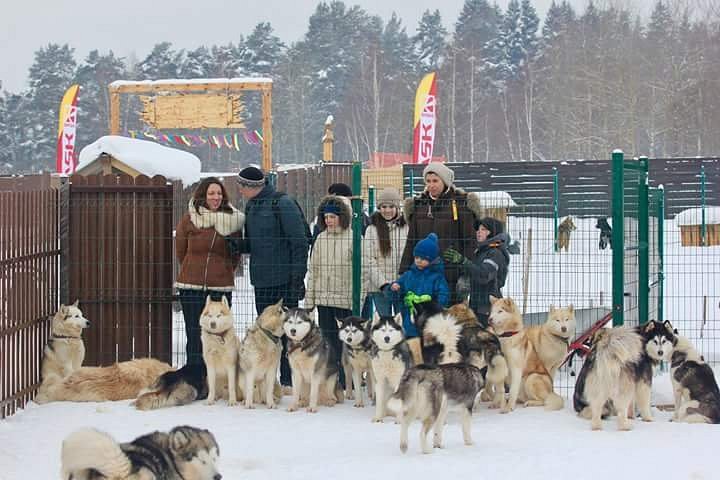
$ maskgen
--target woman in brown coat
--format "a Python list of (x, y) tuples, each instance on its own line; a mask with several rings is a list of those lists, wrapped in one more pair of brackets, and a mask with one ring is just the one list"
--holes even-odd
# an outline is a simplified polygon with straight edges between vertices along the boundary
[(194, 192), (188, 207), (188, 213), (184, 215), (176, 227), (175, 249), (177, 258), (181, 265), (175, 286), (178, 290), (184, 317), (187, 342), (187, 364), (202, 364), (202, 358), (199, 319), (208, 295), (217, 300), (225, 294), (230, 304), (234, 285), (234, 271), (240, 260), (239, 252), (232, 255), (226, 238), (240, 239), (245, 216), (229, 203), (227, 192), (221, 182), (216, 177), (208, 177), (201, 182)]
[[(425, 189), (420, 195), (405, 200), (404, 211), (409, 227), (407, 240), (400, 265), (399, 274), (404, 273), (414, 261), (413, 251), (417, 243), (431, 233), (435, 233), (439, 238), (440, 253), (451, 247), (460, 252), (467, 258), (472, 258), (476, 244), (474, 226), (475, 215), (468, 205), (468, 194), (454, 185), (454, 172), (442, 163), (434, 162), (428, 164), (423, 171)], [(457, 265), (448, 264), (445, 268), (445, 275), (450, 291), (450, 305), (459, 301), (456, 285), (461, 272)]]

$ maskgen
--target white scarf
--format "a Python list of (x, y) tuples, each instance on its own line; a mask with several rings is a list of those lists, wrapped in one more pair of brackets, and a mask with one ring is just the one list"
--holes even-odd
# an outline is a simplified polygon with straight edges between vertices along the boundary
[(230, 204), (228, 204), (232, 210), (232, 213), (217, 211), (212, 211), (203, 206), (198, 207), (199, 213), (195, 208), (191, 197), (188, 208), (191, 221), (198, 229), (214, 228), (221, 236), (226, 236), (242, 229), (245, 219), (245, 215)]

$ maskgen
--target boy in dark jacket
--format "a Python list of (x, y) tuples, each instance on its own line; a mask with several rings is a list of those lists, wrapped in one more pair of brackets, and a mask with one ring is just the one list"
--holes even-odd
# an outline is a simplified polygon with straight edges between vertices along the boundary
[(490, 309), (490, 295), (502, 299), (501, 289), (505, 284), (510, 258), (506, 246), (509, 241), (509, 237), (503, 230), (503, 224), (497, 219), (490, 217), (485, 217), (475, 223), (477, 247), (472, 261), (465, 257), (459, 252), (449, 247), (442, 255), (447, 262), (460, 265), (464, 273), (470, 275), (471, 281), (470, 306), (483, 326), (487, 328)]
[[(438, 238), (435, 233), (431, 233), (426, 237), (418, 242), (413, 250), (414, 262), (409, 269), (391, 285), (391, 290), (400, 294), (402, 299), (411, 292), (416, 295), (430, 295), (433, 300), (444, 306), (448, 305), (450, 297), (449, 287), (444, 274), (444, 265), (440, 257)], [(403, 319), (403, 330), (416, 365), (423, 364), (423, 359), (419, 334), (411, 318), (408, 307), (403, 305), (402, 315)]]

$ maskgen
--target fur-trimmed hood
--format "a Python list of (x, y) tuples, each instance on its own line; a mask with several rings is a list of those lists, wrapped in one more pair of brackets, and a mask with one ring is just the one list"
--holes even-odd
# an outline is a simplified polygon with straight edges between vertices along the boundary
[(328, 195), (323, 197), (317, 209), (317, 221), (321, 231), (325, 231), (327, 227), (324, 218), (323, 210), (326, 206), (331, 205), (336, 207), (339, 211), (338, 215), (340, 218), (340, 228), (344, 230), (351, 227), (352, 211), (350, 200), (349, 198), (335, 195)]
[[(484, 210), (484, 208), (481, 204), (480, 196), (476, 193), (467, 193), (464, 189), (452, 186), (448, 188), (437, 200), (452, 198), (453, 197), (465, 197), (468, 209), (472, 212), (476, 219), (481, 218)], [(422, 193), (413, 197), (406, 198), (403, 203), (403, 215), (408, 222), (414, 212), (415, 202), (416, 200), (425, 199), (429, 199), (429, 195), (425, 190)]]
[(193, 203), (193, 199), (189, 199), (188, 210), (192, 224), (199, 229), (214, 228), (221, 236), (227, 236), (242, 229), (245, 221), (245, 214), (228, 204), (232, 210), (232, 213), (219, 211), (211, 211), (202, 205), (196, 210)]

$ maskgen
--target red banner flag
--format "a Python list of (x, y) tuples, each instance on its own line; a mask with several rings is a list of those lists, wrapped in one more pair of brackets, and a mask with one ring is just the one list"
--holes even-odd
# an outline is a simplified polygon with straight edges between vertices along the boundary
[(429, 162), (432, 157), (436, 126), (437, 108), (437, 95), (436, 74), (433, 72), (425, 76), (421, 81), (416, 92), (414, 118), (413, 163), (417, 163), (424, 164)]
[(66, 92), (61, 102), (59, 114), (59, 126), (57, 140), (57, 149), (56, 168), (58, 173), (69, 174), (74, 173), (76, 165), (75, 156), (75, 145), (77, 121), (77, 105), (79, 85), (72, 85)]

